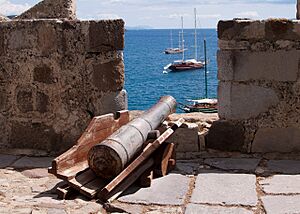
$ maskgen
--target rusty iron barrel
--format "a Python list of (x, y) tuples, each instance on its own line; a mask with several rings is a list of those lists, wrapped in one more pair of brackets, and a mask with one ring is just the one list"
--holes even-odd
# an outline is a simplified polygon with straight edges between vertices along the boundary
[(91, 169), (99, 176), (105, 178), (111, 178), (116, 176), (123, 170), (125, 166), (142, 148), (143, 144), (147, 139), (148, 133), (158, 128), (163, 121), (172, 113), (176, 111), (176, 100), (171, 96), (164, 96), (151, 108), (139, 117), (133, 120), (127, 124), (123, 126), (103, 141), (91, 148), (88, 154), (88, 162)]

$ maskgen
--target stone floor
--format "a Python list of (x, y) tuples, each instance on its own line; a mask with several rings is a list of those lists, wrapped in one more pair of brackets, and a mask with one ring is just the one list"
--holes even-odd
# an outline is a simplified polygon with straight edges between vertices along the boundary
[(184, 213), (188, 214), (199, 213), (238, 213), (242, 214), (259, 213), (300, 213), (300, 157), (296, 155), (294, 157), (270, 156), (261, 157), (242, 155), (211, 155), (203, 154), (201, 159), (183, 160), (178, 160), (176, 170), (162, 178), (155, 179), (151, 187), (142, 189), (132, 187), (117, 200), (111, 204), (101, 204), (96, 201), (89, 201), (84, 196), (79, 196), (71, 200), (58, 200), (55, 191), (56, 187), (62, 184), (60, 180), (47, 173), (47, 168), (53, 158), (41, 158), (0, 154), (0, 213), (14, 213), (18, 214), (43, 213), (55, 214), (76, 213), (145, 213), (149, 214), (166, 213)]

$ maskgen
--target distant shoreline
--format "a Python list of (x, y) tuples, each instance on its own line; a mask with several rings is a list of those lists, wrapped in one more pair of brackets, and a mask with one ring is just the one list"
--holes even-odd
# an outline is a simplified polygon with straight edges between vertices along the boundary
[[(128, 30), (182, 30), (178, 28), (146, 28), (130, 27), (126, 27), (125, 25), (125, 29)], [(217, 30), (217, 28), (200, 28), (197, 30)], [(183, 30), (195, 30), (192, 28), (186, 28)]]

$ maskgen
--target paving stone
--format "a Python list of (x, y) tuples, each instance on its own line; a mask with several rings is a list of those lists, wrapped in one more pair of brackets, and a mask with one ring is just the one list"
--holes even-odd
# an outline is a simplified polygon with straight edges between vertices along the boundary
[(0, 179), (0, 185), (1, 189), (3, 187), (9, 187), (9, 181), (6, 179)]
[(183, 212), (181, 207), (154, 207), (155, 208), (150, 208), (150, 210), (145, 212), (145, 214), (182, 214)]
[(271, 160), (267, 162), (267, 170), (271, 172), (281, 173), (292, 174), (300, 174), (300, 161), (294, 160)]
[(103, 209), (101, 205), (94, 202), (91, 202), (84, 206), (79, 209), (73, 211), (71, 212), (75, 214), (90, 213), (103, 213), (104, 210)]
[(184, 202), (185, 196), (187, 193), (189, 186), (190, 179), (185, 176), (177, 174), (169, 174), (167, 176), (153, 180), (151, 187), (147, 188), (131, 188), (127, 191), (126, 191), (124, 196), (120, 197), (118, 200), (121, 202), (135, 203), (148, 204), (173, 205), (182, 205)]
[(42, 209), (36, 208), (34, 210), (33, 209), (31, 214), (47, 214), (47, 210), (46, 209)]
[(115, 200), (113, 203), (114, 204), (107, 204), (106, 203), (105, 208), (108, 213), (112, 213), (117, 212), (123, 213), (138, 214), (143, 213), (145, 206), (146, 205), (133, 204), (125, 203), (121, 203)]
[(197, 214), (201, 213), (218, 214), (222, 213), (223, 214), (233, 214), (231, 213), (238, 214), (252, 214), (253, 212), (244, 208), (234, 207), (228, 207), (216, 206), (212, 206), (193, 204), (188, 204), (186, 209), (185, 214)]
[(210, 174), (200, 174), (197, 176), (195, 189), (192, 194), (191, 201), (193, 203), (209, 203), (214, 204), (237, 205), (254, 206), (257, 204), (256, 183), (256, 175), (240, 174), (230, 174), (212, 173)]
[(11, 214), (11, 211), (9, 207), (4, 207), (0, 206), (1, 214)]
[(40, 186), (33, 186), (32, 188), (31, 186), (32, 193), (40, 193), (46, 191), (46, 187)]
[(176, 167), (174, 171), (179, 172), (183, 174), (187, 174), (191, 175), (195, 173), (200, 164), (196, 163), (192, 163), (178, 162), (178, 160), (176, 163)]
[(22, 157), (22, 158), (16, 161), (12, 166), (13, 167), (16, 169), (25, 168), (47, 168), (51, 166), (51, 161), (52, 163), (53, 158), (49, 157)]
[(275, 175), (272, 177), (266, 178), (266, 179), (259, 182), (263, 189), (267, 194), (300, 194), (300, 175)]
[(66, 214), (66, 211), (63, 209), (58, 209), (52, 208), (47, 210), (47, 214)]
[(293, 214), (300, 213), (300, 205), (299, 200), (300, 202), (300, 196), (298, 195), (296, 196), (263, 196), (262, 198), (263, 204), (265, 209), (268, 214), (288, 214), (286, 213)]
[(48, 171), (46, 168), (37, 168), (35, 169), (25, 170), (21, 172), (23, 175), (29, 178), (42, 178), (47, 177), (49, 176)]
[(10, 155), (0, 154), (0, 168), (4, 168), (10, 166), (13, 162), (19, 158), (19, 156)]
[(251, 171), (251, 172), (255, 171), (256, 168), (260, 161), (260, 159), (241, 158), (214, 158), (210, 159), (206, 159), (204, 162), (204, 163), (214, 167), (226, 170), (240, 170)]
[(12, 211), (12, 213), (17, 214), (31, 214), (32, 213), (32, 209), (30, 208), (13, 208)]

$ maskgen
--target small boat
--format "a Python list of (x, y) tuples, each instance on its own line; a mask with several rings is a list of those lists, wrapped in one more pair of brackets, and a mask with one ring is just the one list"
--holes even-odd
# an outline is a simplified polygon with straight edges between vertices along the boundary
[(170, 38), (171, 48), (169, 48), (165, 49), (164, 53), (167, 54), (178, 54), (184, 52), (182, 51), (186, 51), (184, 49), (180, 47), (180, 34), (179, 32), (179, 45), (178, 45), (179, 47), (175, 48), (173, 48), (173, 38), (172, 29), (170, 33)]
[(169, 70), (175, 72), (179, 71), (183, 71), (192, 70), (201, 69), (205, 67), (205, 62), (199, 61), (197, 59), (197, 24), (196, 9), (194, 10), (195, 16), (195, 35), (194, 33), (195, 41), (195, 57), (194, 59), (184, 60), (185, 56), (184, 52), (185, 52), (184, 46), (183, 23), (183, 17), (181, 17), (182, 25), (182, 30), (181, 35), (182, 33), (181, 39), (182, 39), (181, 43), (182, 53), (182, 60), (177, 60), (164, 67), (165, 70)]
[(164, 53), (167, 54), (178, 54), (183, 52), (185, 50), (178, 48), (169, 48), (165, 49)]
[(190, 59), (192, 60), (179, 60), (175, 61), (166, 68), (174, 72), (177, 71), (182, 71), (191, 70), (202, 69), (205, 65), (205, 63), (196, 61), (195, 59)]
[(206, 99), (192, 100), (187, 100), (188, 103), (191, 103), (189, 104), (185, 104), (179, 103), (179, 108), (183, 110), (184, 112), (189, 113), (194, 112), (211, 113), (216, 113), (218, 112), (217, 105), (217, 99), (212, 99), (204, 98)]

